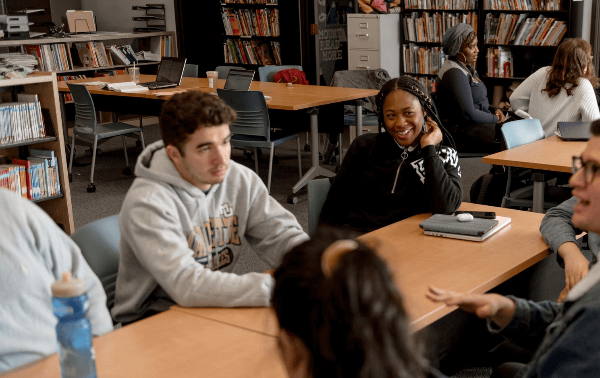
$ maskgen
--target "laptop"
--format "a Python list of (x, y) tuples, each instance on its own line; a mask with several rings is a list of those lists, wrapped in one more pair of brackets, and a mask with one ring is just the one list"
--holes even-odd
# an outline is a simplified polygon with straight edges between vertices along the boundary
[(591, 130), (591, 122), (557, 122), (557, 129), (556, 133), (561, 139), (569, 141), (585, 141), (589, 140), (592, 135)]
[(254, 70), (249, 70), (231, 69), (228, 74), (225, 85), (224, 84), (224, 89), (229, 90), (249, 91), (253, 78), (254, 74)]
[(440, 214), (435, 214), (418, 225), (424, 230), (425, 235), (451, 238), (470, 241), (483, 241), (501, 229), (507, 226), (511, 222), (511, 218), (507, 217), (497, 216), (496, 219), (486, 219), (476, 218), (472, 221), (466, 222), (459, 222), (456, 216)]
[(186, 58), (163, 57), (161, 61), (156, 79), (156, 81), (152, 82), (141, 83), (138, 85), (147, 87), (150, 89), (159, 89), (176, 87), (180, 84), (186, 62)]

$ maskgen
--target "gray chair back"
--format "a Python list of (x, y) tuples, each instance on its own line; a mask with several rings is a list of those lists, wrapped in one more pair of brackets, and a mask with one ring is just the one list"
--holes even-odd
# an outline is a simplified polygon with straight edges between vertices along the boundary
[(331, 185), (329, 178), (310, 180), (307, 184), (308, 204), (308, 234), (313, 235), (317, 227), (321, 210), (327, 197), (328, 192)]
[(82, 227), (77, 230), (70, 236), (79, 247), (84, 257), (94, 273), (97, 275), (101, 282), (107, 297), (107, 306), (109, 310), (113, 307), (115, 298), (116, 281), (119, 262), (119, 250), (120, 232), (117, 214), (97, 220)]
[(230, 126), (232, 135), (241, 135), (264, 138), (263, 140), (270, 141), (270, 125), (268, 109), (263, 93), (259, 91), (239, 91), (233, 90), (217, 89), (218, 95), (224, 102), (235, 110), (237, 115), (236, 119)]
[(282, 70), (289, 69), (298, 69), (303, 72), (302, 66), (298, 65), (285, 65), (277, 66), (269, 65), (267, 66), (258, 67), (259, 81), (266, 82), (273, 82), (273, 76), (278, 72)]
[(228, 74), (231, 69), (237, 69), (242, 70), (246, 69), (244, 67), (234, 66), (217, 66), (214, 70), (218, 72), (218, 79), (227, 79)]
[(71, 84), (67, 83), (68, 86), (75, 104), (75, 118), (74, 127), (83, 129), (86, 132), (97, 133), (97, 119), (94, 104), (91, 96), (85, 85)]
[(187, 77), (198, 78), (198, 65), (186, 63), (184, 67), (183, 73), (182, 77)]

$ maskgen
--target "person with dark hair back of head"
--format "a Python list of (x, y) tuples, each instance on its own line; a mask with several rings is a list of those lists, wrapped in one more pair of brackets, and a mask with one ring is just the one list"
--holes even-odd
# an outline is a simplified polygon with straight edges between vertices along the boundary
[(356, 138), (348, 150), (328, 194), (320, 215), (322, 223), (364, 232), (379, 228), (421, 213), (453, 213), (459, 206), (462, 198), (461, 175), (456, 152), (450, 135), (446, 132), (437, 116), (431, 99), (426, 93), (421, 83), (407, 75), (391, 80), (384, 84), (376, 97), (380, 133), (363, 135)]
[(326, 228), (315, 235), (312, 240), (296, 247), (285, 256), (281, 265), (274, 273), (275, 283), (272, 302), (280, 327), (279, 343), (285, 365), (291, 378), (311, 377), (344, 378), (359, 377), (420, 378), (441, 376), (421, 354), (422, 346), (412, 337), (409, 317), (404, 307), (402, 296), (397, 289), (388, 267), (371, 248), (355, 240), (343, 239), (347, 234)]
[(505, 116), (500, 109), (490, 110), (490, 105), (487, 95), (487, 88), (480, 78), (475, 68), (479, 51), (477, 36), (470, 24), (460, 23), (446, 30), (443, 37), (442, 48), (447, 58), (440, 69), (436, 78), (436, 105), (440, 114), (440, 118), (446, 123), (456, 142), (458, 152), (496, 152), (499, 148), (499, 143), (495, 143), (497, 124), (504, 121)]
[(593, 121), (600, 118), (600, 113), (594, 89), (599, 87), (600, 83), (596, 76), (593, 64), (592, 47), (587, 41), (577, 38), (570, 38), (564, 40), (558, 47), (551, 67), (540, 68), (519, 85), (510, 96), (510, 103), (513, 110), (522, 110), (526, 112), (532, 117), (541, 121), (546, 137), (554, 136), (558, 122)]
[[(516, 363), (507, 363), (499, 366), (492, 374), (492, 378), (525, 378), (562, 377), (597, 378), (600, 371), (600, 360), (597, 355), (600, 350), (600, 270), (600, 264), (596, 263), (590, 269), (586, 276), (579, 281), (568, 293), (563, 303), (529, 301), (511, 296), (505, 297), (498, 294), (462, 294), (431, 287), (428, 296), (432, 301), (444, 303), (449, 306), (457, 306), (482, 318), (486, 318), (489, 332), (503, 335), (515, 343), (534, 352), (532, 359), (528, 364)], [(597, 233), (600, 233), (600, 119), (592, 123), (591, 130), (593, 134), (581, 155), (573, 157), (573, 174), (569, 182), (578, 201), (573, 208), (572, 222), (575, 227)]]
[(268, 306), (274, 279), (268, 274), (254, 273), (239, 275), (232, 273), (240, 257), (243, 241), (248, 242), (258, 253), (262, 260), (273, 267), (278, 265), (283, 255), (294, 246), (308, 239), (295, 217), (270, 196), (264, 183), (253, 171), (230, 160), (231, 145), (229, 124), (235, 120), (235, 112), (220, 99), (197, 91), (190, 91), (174, 96), (164, 104), (159, 119), (163, 139), (148, 146), (139, 157), (135, 169), (136, 178), (126, 196), (119, 217), (121, 232), (120, 259), (113, 316), (119, 322), (129, 323), (165, 310), (174, 304), (188, 307), (197, 306), (227, 307), (246, 306)]

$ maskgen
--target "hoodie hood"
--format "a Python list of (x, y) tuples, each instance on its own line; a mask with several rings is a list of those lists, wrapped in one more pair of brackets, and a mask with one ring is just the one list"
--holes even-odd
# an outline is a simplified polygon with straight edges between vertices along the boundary
[[(174, 187), (178, 190), (182, 190), (189, 193), (192, 196), (203, 196), (204, 192), (183, 178), (170, 158), (166, 153), (166, 149), (163, 141), (159, 140), (147, 146), (139, 156), (135, 168), (135, 175), (139, 178), (143, 178), (166, 183)], [(216, 183), (213, 187), (219, 185), (221, 185)]]

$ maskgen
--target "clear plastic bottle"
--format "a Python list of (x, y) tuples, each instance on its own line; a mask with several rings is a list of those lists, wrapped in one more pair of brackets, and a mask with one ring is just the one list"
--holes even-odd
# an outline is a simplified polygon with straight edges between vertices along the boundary
[(62, 378), (97, 378), (95, 356), (92, 341), (91, 325), (85, 315), (89, 306), (85, 283), (82, 279), (72, 278), (71, 273), (67, 272), (62, 274), (62, 280), (55, 282), (52, 286), (53, 299), (52, 297), (53, 311), (58, 320), (56, 328), (61, 371)]

